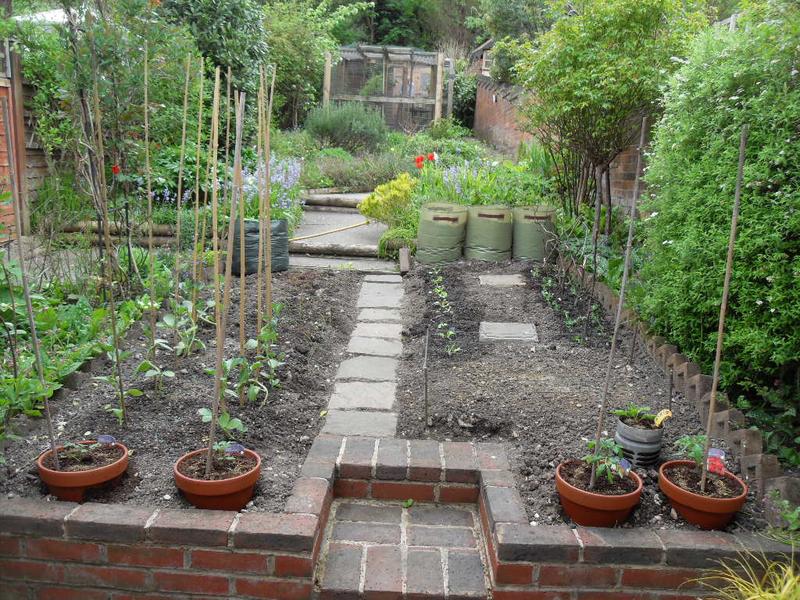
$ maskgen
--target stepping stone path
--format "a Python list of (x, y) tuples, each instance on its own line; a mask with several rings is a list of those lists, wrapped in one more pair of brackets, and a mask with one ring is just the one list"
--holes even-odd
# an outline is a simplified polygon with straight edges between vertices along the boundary
[(479, 328), (479, 341), (484, 342), (507, 341), (517, 341), (538, 343), (539, 339), (534, 323), (494, 322), (481, 322)]
[(490, 274), (488, 275), (480, 275), (479, 278), (480, 285), (496, 287), (508, 287), (525, 286), (526, 282), (522, 274)]
[(407, 507), (401, 502), (342, 499), (333, 501), (329, 521), (327, 542), (323, 548), (317, 573), (321, 600), (358, 597), (434, 599), (483, 599), (487, 597), (487, 584), (480, 551), (482, 545), (479, 521), (475, 504), (440, 505), (417, 503)]
[(393, 411), (395, 402), (398, 360), (402, 352), (402, 320), (400, 309), (404, 293), (402, 278), (398, 275), (382, 275), (374, 274), (365, 276), (358, 299), (359, 314), (357, 324), (351, 336), (347, 349), (349, 357), (342, 361), (336, 375), (333, 394), (329, 403), (327, 417), (323, 433), (351, 436), (394, 437), (397, 425), (397, 414)]

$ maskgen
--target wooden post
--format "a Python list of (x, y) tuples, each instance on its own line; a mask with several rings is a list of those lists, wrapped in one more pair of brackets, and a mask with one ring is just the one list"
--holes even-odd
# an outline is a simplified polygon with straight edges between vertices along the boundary
[(454, 85), (455, 76), (453, 63), (453, 59), (447, 59), (450, 61), (447, 76), (447, 100), (446, 117), (452, 117), (453, 109)]
[(325, 59), (324, 76), (323, 87), (323, 106), (328, 106), (330, 102), (331, 84), (332, 56), (330, 52), (325, 52)]
[(434, 112), (434, 123), (441, 121), (442, 111), (443, 85), (444, 59), (444, 54), (440, 52), (437, 54), (436, 77), (435, 99)]
[(746, 147), (748, 135), (748, 126), (744, 125), (741, 131), (740, 139), (738, 167), (734, 202), (726, 261), (726, 267), (723, 286), (723, 293), (720, 308), (716, 348), (710, 395), (704, 452), (700, 488), (705, 493), (708, 470), (708, 456), (710, 445), (710, 435), (716, 407), (716, 400), (719, 381), (721, 358), (723, 346), (724, 328), (727, 310), (729, 294), (740, 205)]

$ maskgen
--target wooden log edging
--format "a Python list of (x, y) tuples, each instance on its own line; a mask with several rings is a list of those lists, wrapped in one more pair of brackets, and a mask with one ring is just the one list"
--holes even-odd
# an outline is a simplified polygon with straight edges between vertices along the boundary
[[(800, 495), (800, 477), (785, 474), (776, 455), (764, 452), (763, 440), (765, 436), (761, 430), (748, 426), (744, 415), (730, 406), (727, 395), (721, 392), (717, 399), (717, 410), (714, 417), (715, 434), (726, 442), (739, 465), (743, 478), (755, 488), (759, 501), (770, 491), (777, 490), (784, 494), (792, 493), (791, 501), (797, 502)], [(676, 388), (696, 407), (701, 418), (706, 419), (709, 405), (712, 377), (703, 373), (699, 364), (691, 361), (664, 337), (652, 334), (643, 320), (631, 309), (625, 309), (630, 317), (626, 322), (629, 329), (636, 329), (649, 355), (667, 372), (672, 369)], [(616, 311), (620, 298), (604, 282), (596, 281), (594, 298), (610, 313)], [(573, 262), (559, 255), (557, 260), (560, 268), (575, 282), (591, 293), (589, 282), (583, 279)], [(781, 525), (779, 515), (768, 507), (767, 516), (773, 525)]]

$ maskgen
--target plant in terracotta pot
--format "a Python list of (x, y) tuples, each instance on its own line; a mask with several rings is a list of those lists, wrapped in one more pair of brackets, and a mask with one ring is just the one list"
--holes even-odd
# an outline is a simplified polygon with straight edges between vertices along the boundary
[(119, 479), (126, 470), (129, 462), (129, 450), (122, 444), (117, 442), (112, 435), (99, 435), (96, 440), (87, 440), (76, 443), (68, 442), (57, 448), (57, 454), (50, 449), (41, 454), (36, 462), (40, 477), (47, 486), (50, 493), (65, 501), (81, 502), (87, 489), (100, 486)]
[[(223, 394), (227, 387), (227, 374), (224, 357), (227, 312), (230, 305), (233, 245), (237, 201), (241, 201), (241, 156), (242, 132), (245, 109), (245, 96), (241, 92), (236, 103), (236, 140), (234, 152), (234, 185), (231, 196), (224, 278), (224, 296), (221, 292), (219, 277), (214, 277), (214, 298), (216, 333), (216, 350), (214, 374), (214, 388), (210, 409), (201, 409), (200, 414), (209, 425), (207, 447), (187, 453), (176, 462), (173, 469), (176, 485), (190, 502), (200, 508), (238, 510), (244, 507), (250, 499), (260, 474), (261, 459), (256, 453), (236, 443), (216, 440), (218, 427), (230, 439), (235, 431), (244, 432), (245, 428), (239, 419), (231, 418), (223, 406)], [(212, 210), (212, 240), (215, 264), (215, 273), (219, 273), (219, 191), (217, 176), (218, 121), (220, 98), (220, 73), (217, 67), (215, 79), (211, 142), (212, 188), (211, 200)]]
[(556, 473), (556, 486), (564, 511), (579, 525), (609, 527), (625, 521), (640, 500), (643, 486), (641, 478), (631, 471), (628, 461), (622, 462), (622, 449), (615, 441), (604, 437), (604, 423), (614, 358), (617, 346), (627, 283), (629, 277), (637, 200), (639, 195), (639, 175), (648, 120), (643, 118), (638, 153), (635, 184), (630, 207), (630, 215), (620, 291), (605, 378), (598, 414), (595, 438), (590, 444), (591, 454), (581, 461), (567, 460), (558, 465)]
[(611, 411), (617, 417), (616, 430), (614, 439), (622, 448), (624, 455), (637, 467), (647, 467), (657, 462), (663, 443), (663, 424), (666, 417), (671, 416), (670, 411), (663, 411), (657, 415), (651, 412), (649, 407), (634, 404), (630, 403), (625, 409)]
[[(703, 529), (718, 529), (726, 526), (740, 509), (746, 500), (748, 488), (744, 482), (726, 469), (724, 463), (724, 452), (710, 448), (707, 460), (705, 448), (707, 436), (703, 435), (683, 436), (675, 442), (686, 458), (668, 461), (659, 468), (659, 486), (677, 512), (685, 519)], [(704, 462), (707, 466), (706, 475), (706, 488), (702, 488)]]

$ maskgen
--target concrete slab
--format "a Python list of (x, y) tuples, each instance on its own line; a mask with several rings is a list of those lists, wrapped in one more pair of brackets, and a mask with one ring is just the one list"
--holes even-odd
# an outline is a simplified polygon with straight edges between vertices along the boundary
[(318, 256), (311, 256), (295, 254), (290, 254), (290, 270), (324, 269), (352, 271), (376, 273), (391, 273), (397, 270), (396, 263), (389, 261), (365, 258), (349, 258)]
[(509, 341), (519, 341), (535, 343), (539, 341), (535, 325), (531, 323), (489, 322), (481, 322), (479, 329), (479, 342)]
[(391, 309), (371, 308), (361, 309), (358, 315), (358, 322), (368, 322), (397, 323), (402, 322), (402, 316), (399, 310)]
[(379, 338), (401, 341), (402, 323), (357, 323), (354, 331), (352, 337), (373, 338)]
[(400, 308), (402, 303), (402, 296), (369, 295), (364, 295), (362, 292), (357, 301), (357, 308), (372, 308), (395, 309)]
[(396, 384), (387, 382), (336, 382), (333, 394), (329, 403), (329, 409), (346, 409), (350, 410), (361, 409), (390, 411), (395, 403)]
[(397, 359), (392, 358), (368, 356), (358, 356), (342, 361), (337, 372), (336, 379), (341, 380), (348, 379), (374, 381), (385, 381), (392, 382), (396, 381), (396, 374), (398, 363)]
[(404, 296), (404, 287), (402, 284), (382, 283), (378, 283), (365, 281), (362, 285), (360, 293), (360, 296), (400, 297)]
[(402, 342), (394, 340), (384, 339), (376, 337), (361, 337), (354, 336), (350, 338), (347, 350), (349, 353), (375, 356), (394, 357), (399, 357), (402, 353)]
[(369, 275), (365, 277), (364, 281), (372, 283), (389, 283), (402, 284), (402, 277), (399, 275)]
[(480, 275), (479, 278), (480, 285), (496, 287), (506, 287), (525, 286), (526, 284), (524, 277), (520, 274), (512, 274), (506, 275), (499, 274), (495, 275)]
[[(318, 234), (362, 223), (367, 220), (355, 210), (348, 212), (340, 212), (305, 210), (301, 224), (294, 233), (294, 238), (301, 238), (309, 235)], [(376, 222), (305, 240), (308, 244), (319, 244), (324, 245), (331, 244), (377, 246), (380, 237), (387, 229), (386, 225)]]
[(328, 412), (322, 433), (335, 435), (377, 437), (395, 437), (397, 422), (397, 415), (393, 413), (365, 411), (332, 410)]

